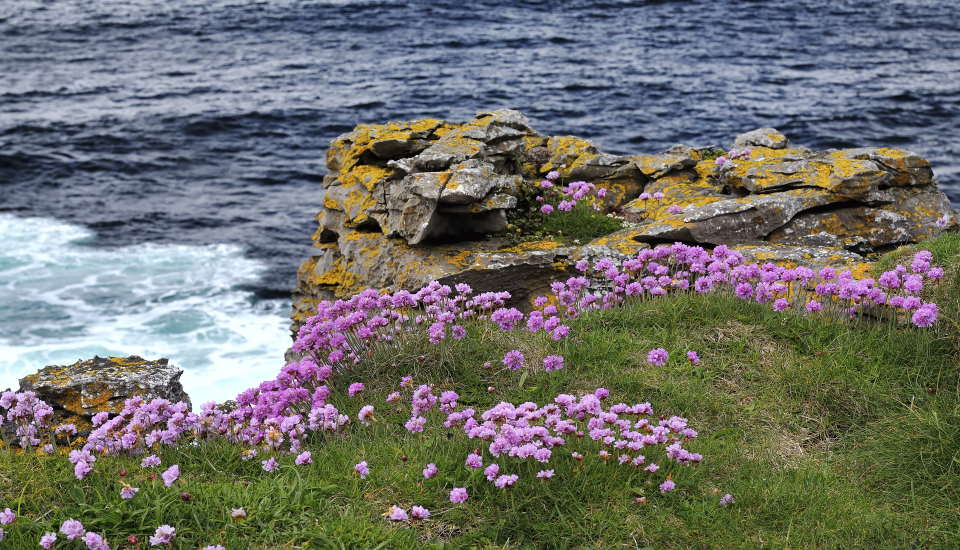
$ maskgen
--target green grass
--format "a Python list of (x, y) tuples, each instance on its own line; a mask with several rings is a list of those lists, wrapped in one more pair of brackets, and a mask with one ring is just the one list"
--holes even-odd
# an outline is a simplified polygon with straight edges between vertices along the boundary
[[(103, 458), (90, 478), (76, 482), (66, 461), (0, 451), (0, 506), (16, 509), (23, 518), (9, 528), (4, 548), (36, 548), (40, 534), (72, 516), (90, 529), (108, 534), (114, 549), (129, 535), (139, 536), (141, 549), (155, 527), (165, 522), (177, 527), (176, 549), (223, 543), (229, 548), (838, 548), (955, 548), (960, 536), (960, 377), (956, 307), (960, 238), (950, 234), (928, 245), (939, 261), (949, 260), (951, 277), (933, 290), (947, 319), (933, 331), (780, 313), (726, 296), (676, 296), (585, 316), (573, 323), (573, 337), (560, 344), (520, 332), (476, 331), (467, 339), (432, 348), (415, 341), (398, 350), (381, 351), (336, 381), (339, 391), (358, 379), (368, 385), (362, 398), (339, 398), (334, 404), (353, 415), (365, 402), (376, 405), (378, 421), (369, 429), (354, 424), (344, 436), (317, 437), (309, 442), (315, 464), (299, 468), (285, 455), (277, 472), (264, 473), (258, 461), (240, 461), (238, 448), (217, 441), (161, 451), (164, 465), (179, 463), (184, 476), (170, 490), (149, 479), (133, 458)], [(610, 390), (609, 402), (651, 402), (657, 414), (686, 416), (701, 435), (686, 447), (705, 456), (700, 466), (682, 467), (660, 461), (662, 449), (647, 455), (665, 468), (653, 476), (596, 459), (597, 448), (587, 437), (574, 445), (588, 457), (581, 463), (560, 452), (551, 464), (558, 476), (551, 481), (534, 480), (534, 464), (503, 468), (522, 477), (511, 490), (498, 490), (462, 465), (467, 454), (480, 446), (453, 430), (437, 429), (436, 416), (423, 434), (410, 434), (401, 426), (407, 415), (382, 401), (407, 373), (441, 390), (456, 389), (462, 405), (483, 409), (501, 400), (547, 402), (558, 393), (581, 394), (602, 386)], [(520, 348), (531, 363), (554, 351), (566, 355), (567, 367), (559, 372), (505, 371), (496, 367), (505, 350)], [(391, 504), (427, 506), (434, 516), (410, 527), (391, 524), (381, 516)], [(120, 469), (129, 470), (125, 480), (143, 490), (131, 501), (118, 499)], [(662, 346), (672, 354), (667, 367), (645, 365), (647, 350)], [(468, 487), (471, 499), (452, 506), (446, 498), (451, 487)], [(677, 491), (661, 496), (656, 487), (669, 472), (678, 485)], [(371, 477), (362, 481), (353, 474), (353, 465), (362, 459), (370, 463)], [(441, 469), (435, 478), (424, 481), (419, 471), (430, 461)], [(719, 495), (729, 491), (737, 501), (729, 509), (718, 506)], [(683, 357), (687, 349), (700, 352), (702, 365), (692, 366)], [(232, 521), (230, 509), (243, 506), (250, 516)]]

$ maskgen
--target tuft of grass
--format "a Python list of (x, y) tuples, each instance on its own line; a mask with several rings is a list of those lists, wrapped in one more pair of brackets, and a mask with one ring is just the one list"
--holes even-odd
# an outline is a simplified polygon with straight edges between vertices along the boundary
[[(960, 374), (957, 327), (949, 322), (928, 330), (776, 312), (729, 296), (688, 294), (630, 303), (621, 308), (587, 314), (572, 322), (572, 337), (560, 343), (521, 330), (505, 334), (486, 325), (471, 326), (470, 336), (435, 347), (415, 338), (398, 349), (381, 349), (335, 380), (334, 405), (353, 416), (362, 404), (375, 404), (377, 420), (372, 427), (351, 426), (344, 435), (318, 435), (307, 442), (315, 463), (301, 468), (285, 455), (276, 473), (263, 472), (258, 461), (241, 461), (239, 448), (218, 440), (159, 450), (165, 466), (178, 462), (184, 475), (171, 489), (152, 479), (136, 458), (101, 457), (92, 476), (77, 482), (65, 457), (45, 458), (0, 449), (0, 508), (10, 506), (22, 517), (8, 529), (4, 548), (35, 548), (40, 535), (71, 516), (95, 531), (106, 533), (115, 548), (146, 548), (145, 539), (163, 522), (177, 527), (176, 548), (196, 548), (217, 543), (236, 548), (955, 548), (960, 536)], [(601, 460), (588, 437), (576, 443), (587, 458), (581, 463), (560, 452), (550, 465), (558, 475), (548, 482), (533, 478), (539, 465), (502, 461), (500, 466), (522, 477), (514, 488), (499, 491), (463, 463), (468, 453), (484, 446), (456, 429), (439, 428), (435, 416), (421, 435), (404, 430), (407, 411), (382, 401), (407, 374), (439, 391), (456, 390), (461, 406), (483, 410), (501, 401), (547, 403), (559, 393), (582, 394), (603, 386), (610, 391), (609, 402), (651, 402), (658, 415), (683, 415), (701, 435), (686, 447), (705, 456), (700, 466), (682, 467), (664, 462), (654, 449), (647, 454), (677, 481), (678, 491), (661, 496), (656, 486), (663, 478)], [(960, 274), (960, 237), (947, 235), (925, 245), (947, 269), (947, 278), (929, 291), (949, 318)], [(393, 504), (427, 506), (431, 519), (412, 525), (390, 524), (382, 515)], [(524, 353), (530, 365), (522, 371), (504, 370), (499, 358), (515, 347)], [(550, 352), (565, 355), (567, 368), (549, 374), (537, 365)], [(644, 363), (647, 351), (664, 346), (672, 357), (663, 368)], [(451, 488), (467, 486), (471, 499), (458, 506), (448, 502)], [(121, 481), (142, 488), (134, 500), (119, 500)], [(352, 470), (361, 459), (370, 463), (371, 476), (361, 481)], [(367, 387), (357, 398), (346, 398), (345, 387), (359, 380)], [(431, 461), (439, 468), (438, 476), (426, 481), (419, 472)], [(736, 502), (726, 509), (717, 504), (722, 493), (733, 493)], [(703, 361), (695, 367), (684, 358), (687, 350), (698, 351)], [(231, 520), (230, 508), (245, 507), (247, 519)], [(123, 543), (130, 534), (139, 538), (139, 546)]]

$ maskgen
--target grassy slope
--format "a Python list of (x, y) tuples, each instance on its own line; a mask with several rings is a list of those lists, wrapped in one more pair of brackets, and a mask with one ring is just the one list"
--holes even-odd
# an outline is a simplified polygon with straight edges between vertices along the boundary
[[(179, 463), (184, 474), (173, 490), (149, 479), (134, 459), (103, 459), (90, 479), (77, 482), (66, 461), (0, 453), (0, 503), (37, 522), (20, 520), (9, 529), (4, 548), (35, 548), (41, 532), (68, 517), (80, 518), (89, 529), (108, 533), (115, 548), (131, 533), (144, 541), (158, 524), (169, 523), (178, 529), (177, 549), (221, 542), (230, 548), (478, 546), (492, 548), (559, 547), (602, 548), (953, 548), (960, 539), (960, 394), (957, 329), (949, 320), (927, 331), (784, 314), (724, 296), (679, 296), (588, 316), (573, 323), (574, 336), (560, 347), (569, 365), (561, 372), (483, 370), (483, 361), (497, 361), (504, 351), (518, 346), (532, 361), (543, 357), (555, 344), (519, 333), (506, 336), (492, 331), (426, 351), (419, 345), (375, 356), (337, 382), (343, 388), (356, 379), (368, 384), (363, 397), (334, 403), (351, 414), (368, 401), (377, 407), (378, 422), (370, 429), (354, 425), (347, 435), (312, 441), (315, 464), (298, 468), (285, 456), (277, 473), (261, 472), (258, 461), (241, 462), (236, 448), (217, 443), (162, 451), (163, 464)], [(686, 416), (701, 436), (686, 447), (706, 457), (698, 467), (668, 466), (653, 476), (599, 460), (588, 437), (575, 445), (588, 458), (581, 464), (561, 451), (551, 463), (558, 476), (549, 482), (534, 479), (534, 464), (503, 468), (522, 477), (510, 491), (497, 490), (462, 464), (475, 445), (455, 430), (432, 429), (415, 436), (401, 426), (407, 414), (390, 410), (382, 397), (405, 375), (461, 394), (461, 404), (481, 409), (500, 400), (546, 402), (558, 393), (583, 393), (601, 386), (611, 391), (608, 403), (650, 401), (658, 414)], [(929, 245), (940, 263), (950, 260), (952, 277), (935, 292), (946, 317), (958, 320), (960, 239), (951, 234)], [(427, 506), (434, 516), (414, 527), (392, 525), (380, 516), (390, 504)], [(127, 480), (143, 489), (132, 501), (120, 501), (117, 470), (129, 469)], [(671, 352), (670, 364), (659, 369), (643, 363), (647, 350), (661, 346)], [(449, 488), (467, 486), (472, 498), (459, 506), (447, 502)], [(662, 496), (655, 487), (670, 472), (679, 490)], [(361, 482), (351, 470), (360, 459), (370, 462), (371, 476)], [(429, 461), (437, 464), (441, 474), (424, 482), (419, 472)], [(704, 361), (697, 368), (682, 360), (686, 350), (697, 350)], [(250, 515), (245, 521), (230, 520), (229, 508), (243, 506)], [(736, 505), (723, 509), (716, 502), (725, 491), (735, 495)], [(645, 505), (632, 501), (640, 493), (649, 497)], [(179, 499), (181, 490), (193, 495), (189, 503)]]

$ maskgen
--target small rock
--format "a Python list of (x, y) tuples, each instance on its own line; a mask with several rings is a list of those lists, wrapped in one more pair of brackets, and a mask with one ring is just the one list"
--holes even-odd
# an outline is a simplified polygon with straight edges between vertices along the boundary
[(749, 147), (766, 147), (772, 149), (783, 149), (787, 147), (789, 143), (788, 138), (776, 129), (767, 127), (769, 128), (760, 128), (738, 135), (735, 140), (733, 146), (734, 149), (741, 149)]
[(184, 391), (180, 380), (183, 370), (170, 365), (165, 357), (151, 362), (138, 356), (95, 358), (78, 361), (71, 365), (62, 366), (54, 365), (45, 367), (36, 373), (20, 379), (20, 391), (35, 391), (38, 397), (53, 407), (55, 412), (54, 425), (64, 422), (74, 423), (81, 432), (89, 430), (91, 417), (102, 411), (119, 412), (128, 398), (140, 397), (148, 401), (159, 397), (174, 402), (184, 401), (190, 403), (189, 397)]

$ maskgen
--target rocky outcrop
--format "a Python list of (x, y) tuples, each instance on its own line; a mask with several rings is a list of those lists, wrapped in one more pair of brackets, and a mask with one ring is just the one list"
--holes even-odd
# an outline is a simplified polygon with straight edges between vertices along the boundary
[[(416, 288), (434, 280), (469, 283), (479, 290), (508, 289), (520, 300), (538, 293), (579, 258), (632, 255), (646, 247), (677, 240), (709, 246), (727, 244), (760, 261), (845, 265), (864, 271), (872, 254), (930, 237), (957, 222), (946, 198), (938, 189), (929, 162), (910, 152), (884, 148), (814, 151), (790, 146), (786, 136), (769, 127), (742, 134), (734, 139), (735, 158), (717, 160), (722, 150), (677, 145), (658, 155), (617, 156), (604, 153), (589, 141), (571, 136), (544, 137), (531, 128), (527, 119), (514, 110), (480, 113), (473, 121), (457, 124), (434, 119), (361, 126), (333, 140), (326, 158), (329, 173), (323, 182), (323, 207), (317, 216), (319, 226), (314, 236), (315, 252), (299, 269), (294, 308), (295, 324), (312, 313), (318, 300), (348, 296), (366, 287)], [(510, 246), (503, 233), (513, 230), (506, 215), (529, 199), (529, 190), (550, 171), (559, 171), (562, 181), (588, 180), (607, 192), (598, 208), (624, 217), (626, 228), (586, 244), (545, 240)]]
[(166, 358), (150, 361), (137, 356), (100, 358), (96, 357), (64, 366), (48, 366), (20, 380), (20, 391), (34, 391), (37, 397), (54, 407), (55, 417), (53, 425), (65, 422), (75, 424), (82, 433), (90, 429), (90, 419), (96, 414), (103, 411), (117, 413), (123, 408), (124, 401), (132, 397), (140, 397), (146, 400), (161, 398), (174, 402), (183, 401), (189, 403), (189, 399), (180, 382), (183, 370), (169, 365)]

